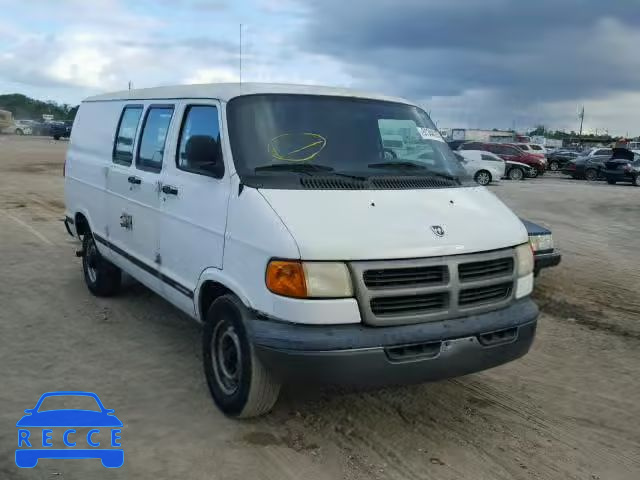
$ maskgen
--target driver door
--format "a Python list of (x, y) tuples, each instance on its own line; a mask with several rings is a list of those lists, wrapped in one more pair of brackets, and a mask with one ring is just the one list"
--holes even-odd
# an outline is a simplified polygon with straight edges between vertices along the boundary
[(184, 311), (192, 315), (194, 311), (194, 293), (200, 276), (204, 269), (211, 267), (222, 269), (227, 210), (230, 192), (230, 177), (224, 166), (222, 153), (224, 140), (221, 110), (219, 102), (202, 100), (184, 100), (177, 105), (176, 115), (180, 128), (168, 151), (166, 168), (163, 172), (160, 191), (162, 212), (160, 242), (161, 272), (165, 287), (165, 296)]

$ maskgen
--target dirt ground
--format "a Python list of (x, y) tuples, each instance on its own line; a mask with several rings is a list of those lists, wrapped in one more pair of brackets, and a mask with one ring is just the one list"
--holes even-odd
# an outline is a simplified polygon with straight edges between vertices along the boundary
[[(491, 189), (519, 214), (550, 226), (563, 257), (562, 265), (539, 276), (535, 295), (542, 309), (536, 342), (530, 354), (516, 362), (486, 372), (439, 383), (358, 393), (287, 386), (272, 415), (251, 421), (233, 421), (220, 414), (211, 401), (202, 372), (198, 326), (161, 299), (135, 283), (117, 298), (105, 300), (91, 296), (83, 283), (79, 259), (74, 256), (76, 246), (60, 222), (64, 210), (62, 167), (67, 141), (0, 135), (0, 479), (300, 479), (603, 479), (640, 479), (640, 260), (638, 238), (640, 231), (640, 188), (573, 181), (560, 175), (495, 186)], [(26, 408), (32, 408), (42, 392), (64, 389), (94, 391), (123, 422), (124, 467), (117, 470), (103, 468), (98, 460), (41, 460), (35, 469), (17, 469), (13, 459), (18, 437), (15, 424)]]

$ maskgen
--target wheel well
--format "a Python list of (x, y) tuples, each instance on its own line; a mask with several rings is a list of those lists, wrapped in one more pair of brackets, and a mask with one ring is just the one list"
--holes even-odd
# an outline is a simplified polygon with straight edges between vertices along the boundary
[(75, 223), (77, 235), (81, 236), (91, 231), (89, 224), (85, 216), (81, 213), (77, 213), (75, 217)]
[(211, 303), (221, 296), (233, 292), (220, 283), (210, 280), (209, 280), (204, 283), (200, 289), (198, 306), (201, 320), (204, 320), (204, 317)]

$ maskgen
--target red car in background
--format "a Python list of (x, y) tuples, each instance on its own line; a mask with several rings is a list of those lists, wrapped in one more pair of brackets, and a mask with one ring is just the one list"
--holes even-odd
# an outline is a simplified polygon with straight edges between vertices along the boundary
[(488, 151), (497, 155), (506, 161), (520, 162), (530, 166), (533, 170), (535, 174), (534, 176), (543, 175), (546, 169), (547, 163), (544, 157), (537, 154), (530, 154), (511, 144), (476, 142), (473, 141), (464, 143), (459, 146), (458, 150), (479, 150)]

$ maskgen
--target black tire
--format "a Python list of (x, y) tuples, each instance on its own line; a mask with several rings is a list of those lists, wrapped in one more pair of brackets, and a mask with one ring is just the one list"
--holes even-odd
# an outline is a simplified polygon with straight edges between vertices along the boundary
[(560, 168), (559, 162), (555, 161), (551, 161), (549, 164), (549, 169), (552, 171), (558, 171)]
[(532, 168), (531, 171), (531, 178), (535, 178), (538, 177), (539, 173), (537, 169), (536, 168)]
[(237, 418), (246, 418), (258, 416), (269, 412), (277, 400), (281, 385), (262, 363), (256, 354), (247, 332), (246, 323), (249, 318), (249, 311), (235, 295), (227, 294), (216, 299), (209, 308), (206, 315), (203, 332), (203, 359), (205, 376), (214, 402), (225, 415)]
[(598, 180), (598, 172), (595, 168), (589, 168), (585, 170), (584, 176), (587, 181), (592, 182)]
[(616, 184), (616, 180), (608, 178), (607, 179), (607, 183), (611, 185), (615, 185)]
[(636, 175), (633, 181), (633, 185), (637, 187), (640, 187), (640, 174), (638, 175)]
[(489, 172), (485, 170), (480, 170), (475, 174), (474, 179), (477, 183), (483, 186), (485, 186), (489, 184), (492, 180), (492, 176), (491, 176), (490, 172)]
[(59, 135), (55, 135), (53, 136), (54, 140), (59, 140), (60, 138), (60, 136)]
[(510, 180), (523, 180), (525, 176), (523, 169), (519, 167), (514, 167), (509, 170), (508, 175), (507, 175)]
[(90, 232), (84, 235), (83, 242), (83, 251), (82, 264), (85, 281), (89, 290), (95, 295), (101, 297), (107, 297), (115, 295), (120, 290), (122, 276), (121, 270), (103, 257), (99, 252), (92, 234)]
[(20, 136), (24, 134), (23, 130), (21, 129), (16, 129), (15, 134)]

